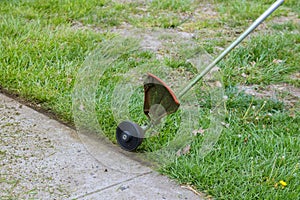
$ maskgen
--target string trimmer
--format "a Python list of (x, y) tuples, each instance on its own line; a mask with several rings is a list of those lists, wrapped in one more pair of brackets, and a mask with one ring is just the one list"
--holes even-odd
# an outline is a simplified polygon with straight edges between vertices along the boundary
[(217, 64), (233, 49), (242, 41), (260, 24), (282, 4), (285, 0), (277, 0), (274, 4), (267, 9), (260, 17), (256, 19), (252, 25), (245, 31), (231, 44), (212, 62), (198, 75), (176, 96), (172, 90), (160, 79), (154, 75), (149, 73), (148, 72), (147, 77), (144, 82), (144, 114), (149, 118), (149, 122), (144, 128), (135, 123), (130, 121), (124, 121), (119, 124), (116, 130), (116, 138), (118, 143), (123, 149), (128, 151), (132, 151), (136, 150), (138, 146), (142, 143), (145, 133), (150, 127), (160, 122), (161, 119), (166, 116), (177, 111), (180, 105), (179, 100), (181, 98), (197, 83)]

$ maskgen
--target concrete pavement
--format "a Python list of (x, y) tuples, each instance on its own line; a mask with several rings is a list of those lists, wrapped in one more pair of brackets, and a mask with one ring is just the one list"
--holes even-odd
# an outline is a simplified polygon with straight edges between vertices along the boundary
[(143, 165), (139, 162), (133, 160), (117, 151), (112, 147), (92, 137), (86, 136), (84, 145), (79, 138), (76, 131), (28, 107), (23, 105), (0, 93), (0, 199), (111, 199), (140, 199), (168, 199), (172, 200), (177, 199), (189, 199), (193, 200), (203, 198), (189, 190), (185, 189), (166, 177), (159, 174), (148, 167)]

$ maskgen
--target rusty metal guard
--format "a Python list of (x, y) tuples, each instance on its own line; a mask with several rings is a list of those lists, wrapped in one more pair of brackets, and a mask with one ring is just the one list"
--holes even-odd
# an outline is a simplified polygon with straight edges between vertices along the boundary
[(144, 82), (144, 112), (148, 118), (152, 121), (158, 121), (165, 116), (175, 112), (177, 111), (180, 105), (180, 104), (173, 91), (160, 79), (154, 75), (150, 73), (148, 73), (146, 78)]

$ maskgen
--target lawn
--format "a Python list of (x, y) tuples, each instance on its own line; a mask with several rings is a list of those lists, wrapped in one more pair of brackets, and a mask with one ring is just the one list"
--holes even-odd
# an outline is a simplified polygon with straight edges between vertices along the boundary
[[(44, 0), (5, 0), (0, 2), (0, 90), (16, 96), (36, 108), (53, 114), (58, 119), (72, 125), (87, 126), (96, 132), (102, 133), (115, 144), (114, 133), (119, 120), (128, 117), (142, 125), (146, 118), (143, 114), (143, 96), (142, 85), (139, 81), (140, 75), (149, 71), (170, 83), (172, 88), (177, 91), (201, 70), (208, 57), (215, 57), (240, 34), (273, 2), (268, 0), (258, 1), (215, 0), (197, 1), (186, 0), (144, 1), (82, 0), (78, 1)], [(300, 192), (300, 100), (300, 1), (290, 0), (285, 3), (238, 47), (218, 64), (219, 72), (216, 76), (211, 75), (198, 84), (182, 102), (182, 107), (178, 112), (167, 117), (161, 127), (157, 129), (159, 133), (145, 140), (136, 154), (157, 156), (156, 152), (160, 149), (167, 149), (173, 156), (156, 159), (159, 164), (157, 170), (177, 180), (180, 184), (190, 186), (206, 194), (207, 198), (226, 199), (298, 199)], [(203, 147), (209, 140), (214, 145), (204, 154)], [(199, 52), (207, 57), (201, 61)], [(76, 104), (78, 98), (86, 104)], [(191, 103), (196, 104), (198, 109), (190, 106)]]

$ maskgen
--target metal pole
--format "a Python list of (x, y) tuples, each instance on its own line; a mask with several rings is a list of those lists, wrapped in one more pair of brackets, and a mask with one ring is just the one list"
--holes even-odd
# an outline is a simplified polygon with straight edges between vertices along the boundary
[(204, 76), (221, 60), (234, 48), (243, 40), (260, 24), (271, 14), (285, 1), (283, 0), (278, 0), (258, 18), (255, 21), (249, 28), (245, 31), (229, 46), (211, 63), (198, 75), (179, 93), (178, 98), (180, 98), (188, 91)]

